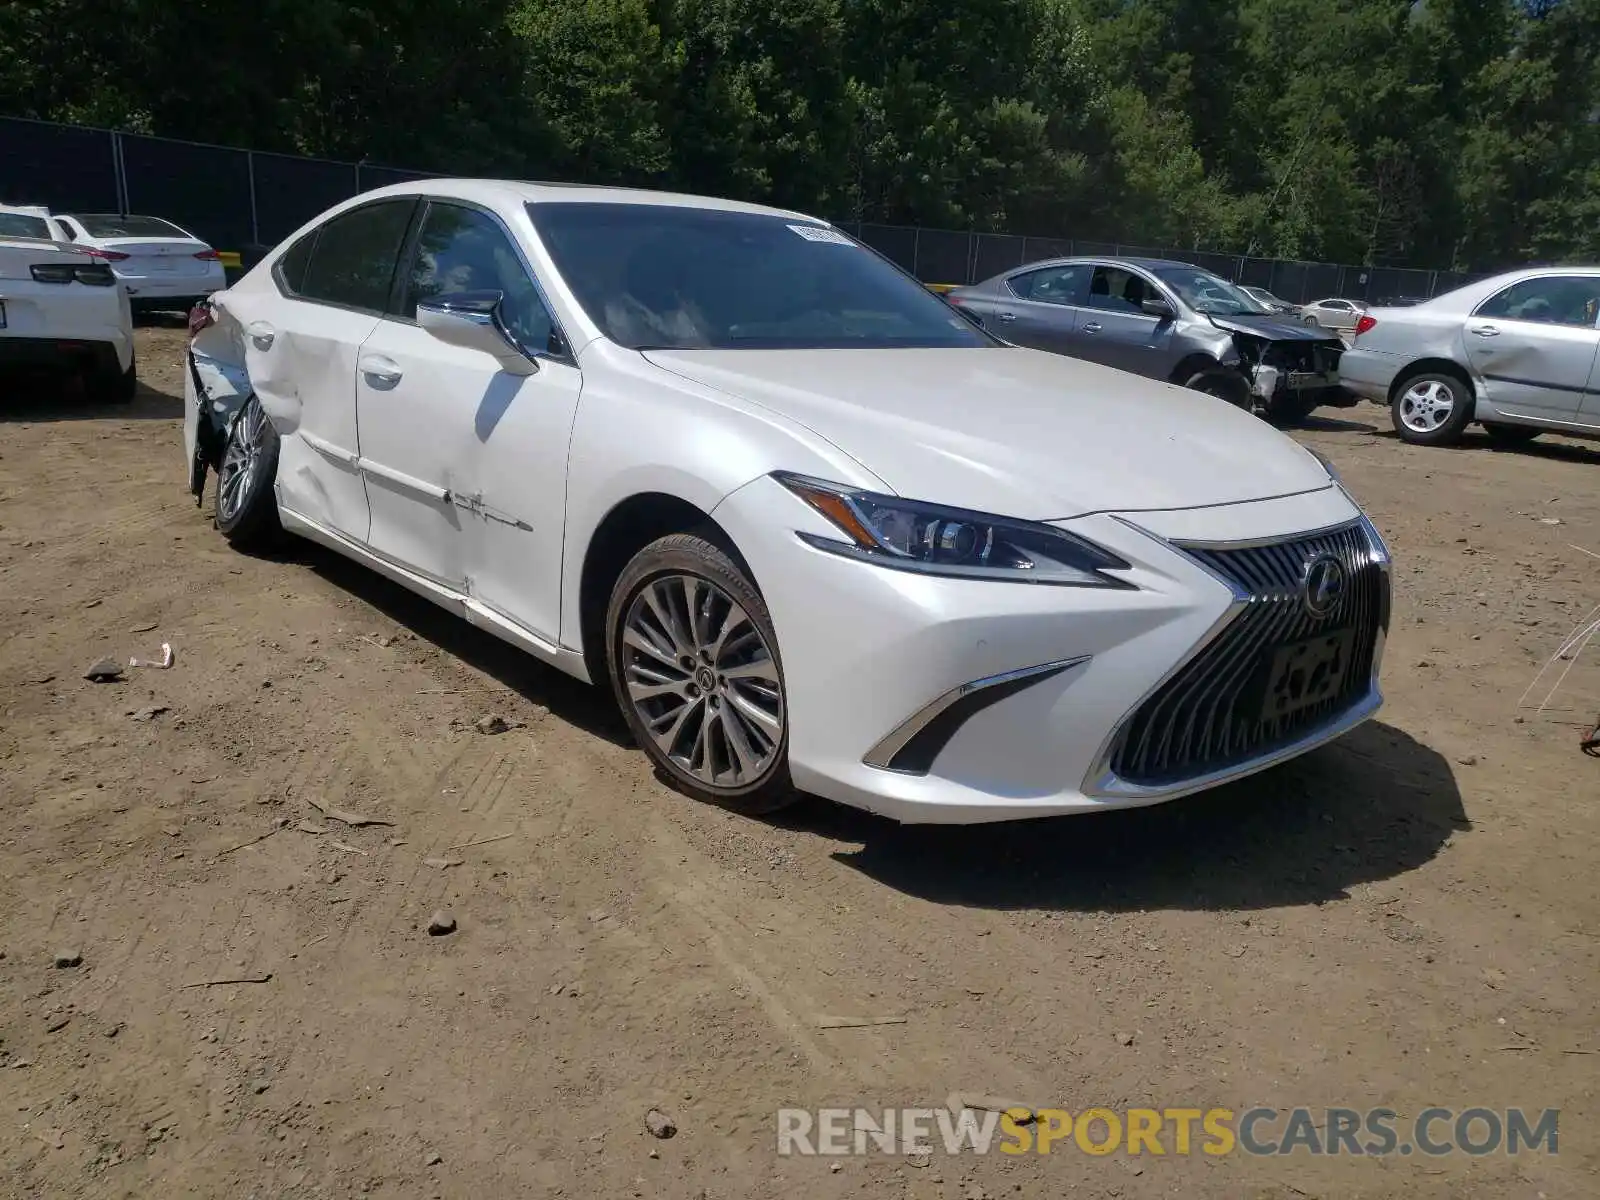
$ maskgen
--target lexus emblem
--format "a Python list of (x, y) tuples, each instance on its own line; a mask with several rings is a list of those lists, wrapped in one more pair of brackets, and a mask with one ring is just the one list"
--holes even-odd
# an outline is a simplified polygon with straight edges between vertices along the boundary
[(1312, 617), (1323, 618), (1331, 614), (1344, 594), (1346, 583), (1346, 572), (1342, 563), (1333, 555), (1324, 553), (1314, 556), (1307, 562), (1301, 586), (1302, 598), (1305, 609)]

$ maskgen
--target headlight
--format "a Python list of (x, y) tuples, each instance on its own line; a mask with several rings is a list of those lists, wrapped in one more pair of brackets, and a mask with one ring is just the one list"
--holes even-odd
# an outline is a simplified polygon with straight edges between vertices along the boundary
[(1125, 588), (1134, 586), (1102, 572), (1128, 569), (1130, 564), (1096, 545), (1046, 524), (1021, 521), (868, 492), (781, 472), (773, 476), (833, 524), (848, 540), (841, 541), (801, 532), (798, 536), (814, 547), (892, 568), (938, 575), (1056, 585)]

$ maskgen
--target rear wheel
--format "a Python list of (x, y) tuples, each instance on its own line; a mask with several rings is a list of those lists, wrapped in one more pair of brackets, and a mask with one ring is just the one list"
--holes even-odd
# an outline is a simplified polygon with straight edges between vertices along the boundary
[(273, 488), (279, 454), (278, 438), (255, 395), (250, 397), (232, 422), (217, 474), (215, 525), (230, 542), (242, 549), (266, 548), (282, 533)]
[(96, 372), (89, 380), (89, 396), (93, 402), (105, 404), (126, 404), (131, 402), (137, 394), (136, 366), (131, 361), (126, 370), (108, 369)]
[(1542, 431), (1536, 427), (1484, 422), (1483, 427), (1485, 432), (1494, 443), (1507, 446), (1515, 446), (1527, 444), (1537, 438)]
[(1420, 373), (1404, 379), (1396, 388), (1391, 405), (1393, 425), (1400, 437), (1409, 443), (1425, 445), (1447, 445), (1456, 442), (1472, 417), (1474, 397), (1471, 385), (1464, 377), (1451, 372), (1435, 370)]
[(624, 569), (613, 590), (606, 621), (609, 671), (614, 691), (637, 743), (674, 786), (692, 797), (750, 814), (770, 812), (795, 801), (787, 763), (787, 713), (782, 669), (769, 613), (753, 583), (724, 551), (698, 535), (673, 534), (647, 545)]

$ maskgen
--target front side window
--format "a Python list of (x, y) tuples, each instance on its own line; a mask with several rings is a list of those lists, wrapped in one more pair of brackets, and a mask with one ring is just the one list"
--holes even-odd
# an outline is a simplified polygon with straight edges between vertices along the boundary
[(1085, 279), (1090, 269), (1086, 265), (1075, 264), (1065, 266), (1047, 267), (1008, 279), (1008, 287), (1018, 298), (1065, 305), (1082, 303)]
[(817, 223), (775, 215), (660, 204), (549, 202), (528, 204), (529, 215), (558, 270), (588, 315), (612, 341), (633, 349), (984, 347), (998, 344), (920, 284), (839, 231)]
[(1094, 307), (1114, 311), (1141, 313), (1144, 299), (1157, 297), (1159, 293), (1138, 274), (1123, 268), (1100, 266), (1094, 268), (1089, 291), (1089, 304)]
[[(280, 276), (302, 299), (379, 313), (387, 307), (402, 244), (416, 203), (407, 198), (373, 203), (341, 214), (319, 226), (297, 287), (286, 268)], [(312, 240), (309, 234), (286, 255), (284, 263), (305, 244)]]
[(1578, 327), (1594, 327), (1600, 314), (1600, 277), (1552, 276), (1520, 281), (1507, 287), (1480, 306), (1476, 314), (1480, 317), (1510, 319)]
[(503, 228), (491, 216), (471, 207), (431, 201), (422, 225), (405, 297), (404, 316), (415, 318), (418, 301), (460, 293), (494, 291), (502, 294), (501, 316), (508, 330), (524, 348), (538, 353), (549, 349), (554, 325), (532, 279)]

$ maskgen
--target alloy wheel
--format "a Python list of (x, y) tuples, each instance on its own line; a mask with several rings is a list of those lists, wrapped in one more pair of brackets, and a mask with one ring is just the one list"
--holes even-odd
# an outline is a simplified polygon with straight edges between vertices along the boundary
[(1455, 393), (1448, 383), (1436, 378), (1420, 379), (1410, 386), (1401, 397), (1398, 409), (1400, 420), (1405, 427), (1415, 433), (1424, 434), (1434, 433), (1448, 421), (1455, 407), (1456, 401)]
[(243, 511), (255, 485), (256, 466), (263, 452), (268, 436), (268, 422), (258, 402), (252, 401), (244, 409), (226, 447), (218, 472), (217, 506), (220, 515), (227, 521)]
[(747, 788), (762, 779), (772, 768), (784, 735), (785, 710), (779, 671), (768, 642), (744, 608), (718, 586), (699, 576), (676, 573), (657, 576), (645, 583), (631, 601), (622, 629), (622, 679), (638, 720), (661, 754), (701, 783), (720, 788)]

